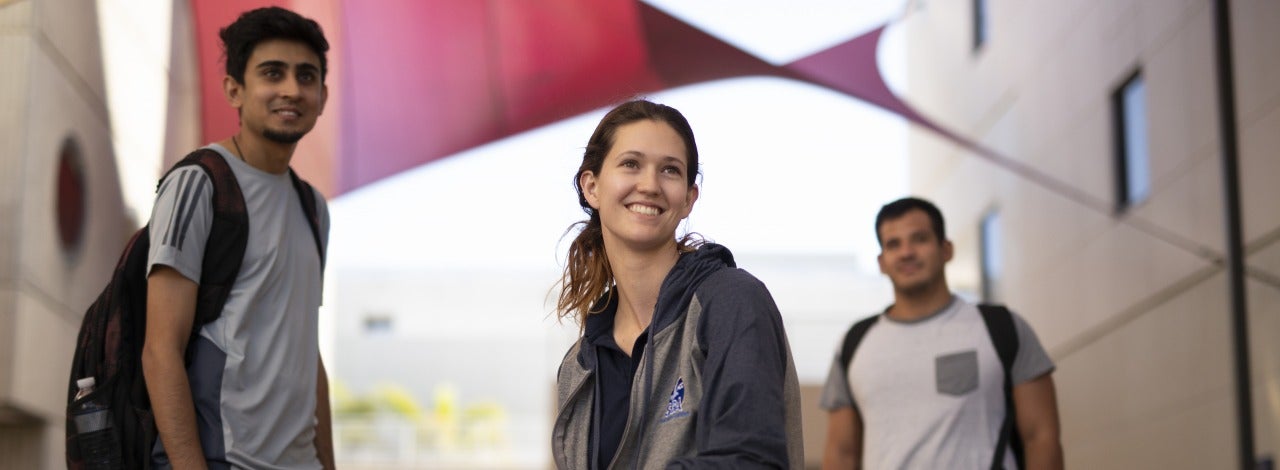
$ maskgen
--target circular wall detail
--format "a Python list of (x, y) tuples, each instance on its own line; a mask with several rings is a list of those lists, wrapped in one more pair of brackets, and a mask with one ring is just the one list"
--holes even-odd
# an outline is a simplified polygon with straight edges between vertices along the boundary
[(79, 146), (73, 138), (68, 137), (61, 147), (57, 172), (56, 207), (58, 232), (62, 247), (65, 252), (74, 251), (79, 245), (83, 237), (86, 215), (86, 197), (83, 158)]

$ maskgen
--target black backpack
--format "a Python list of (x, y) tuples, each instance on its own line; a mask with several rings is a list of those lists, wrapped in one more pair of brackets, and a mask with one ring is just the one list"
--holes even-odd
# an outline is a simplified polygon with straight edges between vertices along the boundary
[[(152, 448), (158, 435), (141, 367), (141, 356), (146, 324), (147, 274), (150, 239), (148, 225), (136, 232), (126, 245), (107, 286), (87, 310), (82, 321), (71, 366), (67, 397), (66, 460), (69, 469), (86, 468), (86, 456), (81, 453), (81, 438), (74, 420), (75, 414), (87, 406), (110, 409), (110, 441), (119, 452), (118, 459), (124, 469), (150, 469)], [(165, 176), (179, 168), (194, 165), (202, 169), (212, 181), (212, 223), (204, 254), (191, 336), (195, 338), (202, 326), (219, 318), (242, 264), (249, 233), (249, 221), (244, 199), (234, 173), (220, 154), (210, 149), (199, 149), (186, 156), (169, 170)], [(311, 187), (290, 170), (290, 175), (313, 233), (323, 266), (324, 260), (315, 195)], [(77, 380), (92, 376), (96, 383), (92, 392), (77, 400)], [(189, 341), (187, 362), (193, 342)]]
[[(1016, 429), (1016, 412), (1013, 399), (1011, 369), (1019, 347), (1019, 342), (1011, 312), (1003, 305), (979, 304), (979, 308), (989, 335), (1002, 364), (1003, 374), (1003, 388), (1007, 413), (1001, 427), (1000, 433), (994, 453), (991, 469), (996, 470), (1002, 469), (1006, 446), (1012, 449), (1019, 468), (1025, 468), (1025, 459), (1022, 441)], [(843, 371), (848, 369), (858, 345), (872, 325), (876, 323), (881, 315), (875, 315), (855, 323), (846, 334), (839, 354)]]

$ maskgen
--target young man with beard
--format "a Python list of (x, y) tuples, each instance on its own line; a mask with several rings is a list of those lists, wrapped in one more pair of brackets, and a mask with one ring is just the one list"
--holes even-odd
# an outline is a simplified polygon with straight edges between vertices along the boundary
[[(941, 212), (930, 202), (910, 197), (883, 206), (875, 223), (882, 252), (878, 257), (880, 268), (894, 284), (894, 303), (881, 314), (855, 325), (836, 356), (822, 398), (822, 406), (830, 412), (823, 469), (949, 468), (949, 469), (1060, 469), (1063, 465), (1055, 392), (1051, 375), (1054, 366), (1026, 321), (1000, 307), (978, 306), (959, 298), (949, 290), (944, 269), (953, 256), (953, 244), (946, 237)], [(1012, 360), (1006, 376), (1003, 354)]]
[[(160, 186), (151, 219), (146, 330), (142, 364), (159, 434), (151, 460), (155, 468), (201, 469), (206, 468), (303, 469), (334, 468), (326, 372), (319, 356), (317, 328), (328, 217), (323, 198), (308, 186), (294, 182), (289, 167), (299, 140), (313, 128), (326, 103), (327, 41), (317, 23), (288, 10), (273, 7), (248, 11), (219, 33), (225, 49), (226, 75), (222, 84), (227, 102), (239, 112), (240, 127), (233, 136), (206, 146), (224, 160), (239, 187), (249, 220), (243, 260), (217, 319), (196, 328), (197, 304), (204, 305), (201, 272), (207, 245), (212, 244), (213, 204), (214, 191), (210, 175), (196, 166), (183, 166), (168, 174)], [(303, 209), (303, 197), (316, 200), (313, 213)]]

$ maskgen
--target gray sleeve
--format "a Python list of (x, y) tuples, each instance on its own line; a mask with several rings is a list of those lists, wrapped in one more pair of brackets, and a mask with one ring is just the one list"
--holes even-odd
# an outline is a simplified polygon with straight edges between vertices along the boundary
[(1012, 314), (1018, 339), (1019, 347), (1011, 372), (1012, 380), (1014, 385), (1019, 385), (1037, 378), (1054, 370), (1055, 366), (1038, 339), (1035, 333), (1026, 321), (1017, 314)]
[(172, 172), (163, 180), (157, 194), (149, 225), (150, 248), (148, 255), (148, 275), (154, 266), (163, 265), (171, 267), (190, 280), (199, 284), (205, 246), (208, 238), (212, 220), (212, 190), (210, 177), (198, 166), (187, 166)]
[(330, 227), (330, 218), (326, 200), (320, 192), (313, 187), (312, 189), (315, 197), (318, 226), (318, 231), (324, 263), (321, 268), (321, 280), (320, 285), (321, 305), (323, 306), (325, 284), (324, 279), (324, 272), (328, 264), (328, 247)]
[(842, 408), (855, 406), (849, 381), (847, 375), (847, 368), (841, 364), (839, 349), (833, 358), (820, 400), (820, 407), (825, 410), (832, 411)]

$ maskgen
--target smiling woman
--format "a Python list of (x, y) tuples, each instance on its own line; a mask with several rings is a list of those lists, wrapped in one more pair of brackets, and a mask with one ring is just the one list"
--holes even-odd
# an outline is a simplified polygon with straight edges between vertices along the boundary
[(689, 252), (697, 245), (694, 238), (686, 236), (677, 244), (673, 237), (677, 225), (690, 214), (698, 192), (695, 180), (698, 169), (698, 153), (692, 130), (686, 120), (676, 109), (643, 101), (632, 101), (616, 107), (605, 116), (589, 140), (575, 183), (581, 208), (589, 215), (589, 220), (578, 223), (584, 227), (570, 247), (558, 308), (562, 314), (577, 313), (580, 324), (585, 321), (589, 305), (613, 283), (607, 249), (612, 244), (614, 256), (629, 257), (623, 250), (642, 252), (666, 251), (666, 258), (673, 258), (677, 252)]
[(697, 198), (698, 189), (695, 184), (685, 184), (693, 179), (684, 158), (687, 153), (681, 138), (669, 124), (645, 120), (627, 124), (619, 128), (613, 150), (596, 172), (584, 171), (580, 177), (580, 184), (591, 207), (597, 211), (608, 208), (609, 223), (601, 223), (606, 245), (626, 244), (630, 249), (644, 250), (650, 248), (660, 249), (672, 243), (672, 235), (682, 219), (689, 215)]
[(575, 180), (580, 205), (589, 217), (569, 250), (558, 308), (560, 315), (577, 318), (582, 335), (565, 356), (557, 378), (559, 411), (553, 431), (553, 457), (558, 468), (681, 466), (716, 465), (737, 468), (749, 462), (780, 468), (803, 467), (798, 381), (779, 310), (761, 281), (737, 268), (729, 249), (687, 234), (678, 241), (674, 236), (680, 221), (689, 215), (698, 197), (698, 152), (691, 127), (679, 110), (638, 99), (621, 104), (606, 114), (589, 140)]

